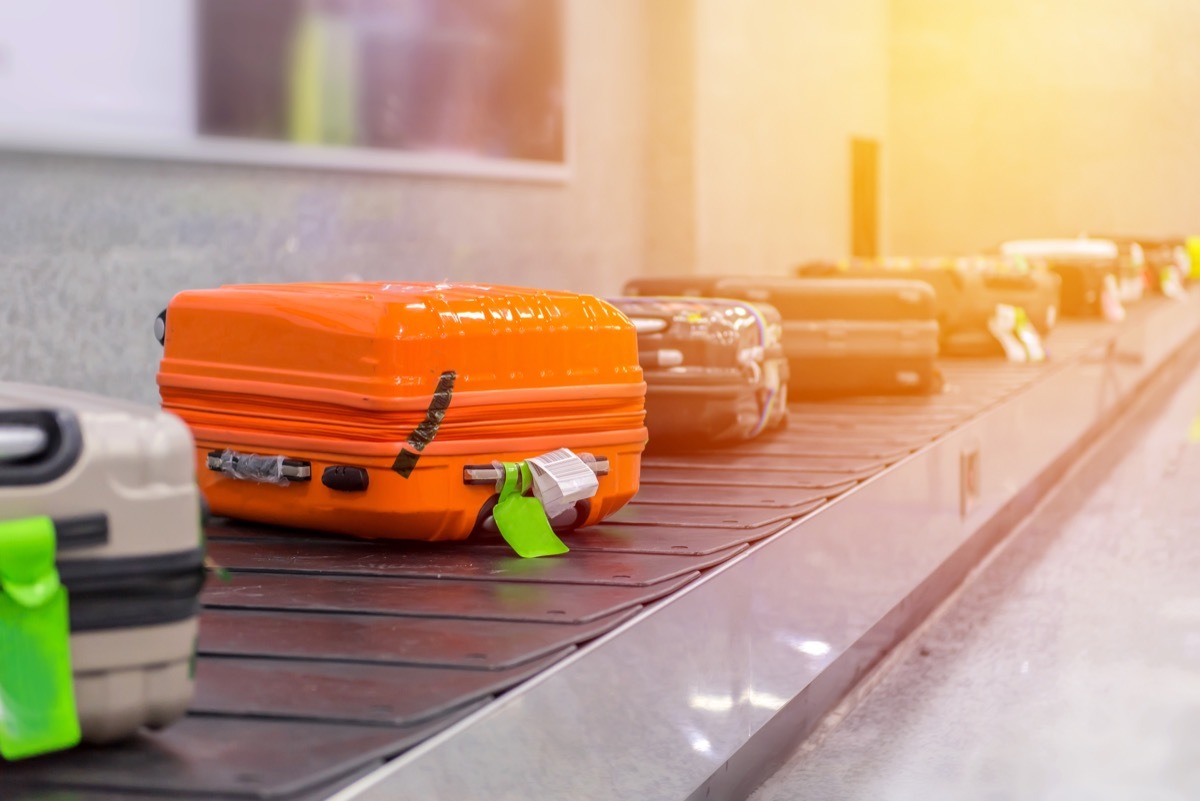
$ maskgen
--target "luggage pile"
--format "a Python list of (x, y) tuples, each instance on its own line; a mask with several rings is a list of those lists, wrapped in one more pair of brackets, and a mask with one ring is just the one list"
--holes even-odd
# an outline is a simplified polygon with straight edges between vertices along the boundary
[(1061, 310), (1064, 316), (1080, 317), (1099, 316), (1111, 321), (1121, 321), (1126, 315), (1125, 305), (1140, 299), (1144, 291), (1145, 281), (1143, 272), (1144, 254), (1140, 247), (1127, 247), (1124, 253), (1116, 243), (1109, 240), (1079, 238), (1056, 240), (1016, 240), (1003, 243), (1000, 248), (1002, 255), (1012, 258), (1021, 258), (1041, 261), (1061, 278)]
[(892, 279), (868, 281), (832, 279), (817, 281), (802, 279), (680, 276), (673, 278), (634, 279), (625, 285), (625, 294), (635, 296), (699, 295), (710, 298), (728, 298), (767, 304), (777, 309), (782, 321), (782, 346), (788, 361), (788, 392), (794, 397), (814, 397), (844, 394), (925, 393), (937, 390), (940, 381), (935, 364), (938, 347), (938, 327), (933, 290), (921, 281)]
[(1143, 281), (1147, 291), (1172, 298), (1181, 297), (1184, 292), (1184, 284), (1189, 280), (1192, 269), (1191, 261), (1183, 239), (1158, 239), (1142, 237), (1104, 237), (1116, 244), (1122, 253), (1129, 253), (1129, 261), (1142, 265)]

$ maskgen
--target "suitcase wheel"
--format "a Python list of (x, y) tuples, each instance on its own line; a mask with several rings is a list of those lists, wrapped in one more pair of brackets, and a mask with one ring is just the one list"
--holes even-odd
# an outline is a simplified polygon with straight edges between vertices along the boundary
[[(591, 499), (584, 499), (576, 503), (573, 507), (557, 517), (550, 520), (552, 529), (558, 532), (569, 532), (579, 528), (588, 518), (591, 512)], [(495, 534), (497, 530), (491, 512), (499, 501), (499, 494), (493, 494), (483, 505), (478, 513), (473, 531), (477, 532), (484, 531)]]

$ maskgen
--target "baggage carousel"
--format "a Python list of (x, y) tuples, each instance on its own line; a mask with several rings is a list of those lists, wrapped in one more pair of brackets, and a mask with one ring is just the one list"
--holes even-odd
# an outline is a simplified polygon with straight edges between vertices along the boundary
[(1124, 324), (1066, 321), (1049, 337), (1050, 362), (1016, 366), (996, 360), (944, 360), (945, 390), (931, 397), (859, 398), (791, 405), (790, 427), (740, 446), (680, 456), (646, 456), (639, 497), (606, 524), (571, 534), (569, 555), (521, 561), (498, 539), (478, 538), (460, 545), (380, 544), (217, 521), (208, 530), (211, 555), (233, 574), (228, 582), (211, 579), (204, 595), (195, 702), (188, 718), (168, 730), (111, 748), (86, 748), (0, 767), (0, 798), (26, 800), (221, 799), (708, 798), (739, 796), (760, 782), (872, 666), (939, 603), (1148, 385), (1197, 362), (1200, 293), (1182, 302), (1151, 298), (1132, 308)]

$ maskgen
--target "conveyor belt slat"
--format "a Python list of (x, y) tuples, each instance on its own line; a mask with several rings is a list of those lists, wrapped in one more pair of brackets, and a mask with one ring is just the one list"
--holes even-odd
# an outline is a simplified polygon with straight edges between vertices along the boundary
[(214, 609), (205, 611), (198, 650), (203, 655), (223, 655), (427, 666), (489, 670), (506, 670), (563, 650), (568, 646), (594, 638), (620, 624), (637, 611), (636, 607), (588, 623), (571, 626), (550, 626), (538, 623), (450, 618), (407, 618), (391, 616)]
[(202, 599), (209, 608), (284, 610), (434, 617), (445, 617), (572, 624), (585, 623), (634, 606), (643, 605), (671, 593), (700, 575), (693, 571), (674, 579), (643, 587), (573, 584), (548, 584), (394, 578), (298, 575), (282, 573), (235, 573), (228, 582), (210, 582)]

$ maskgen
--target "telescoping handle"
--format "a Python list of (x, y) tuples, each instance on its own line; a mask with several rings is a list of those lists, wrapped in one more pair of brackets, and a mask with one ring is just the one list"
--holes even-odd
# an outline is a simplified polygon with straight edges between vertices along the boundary
[(307, 481), (311, 479), (311, 462), (274, 455), (245, 454), (230, 450), (208, 452), (206, 462), (209, 470), (226, 474), (233, 478), (271, 483), (286, 483), (290, 481)]

